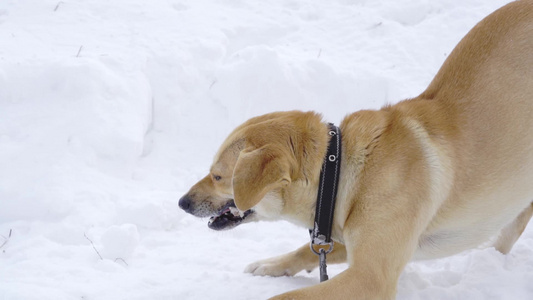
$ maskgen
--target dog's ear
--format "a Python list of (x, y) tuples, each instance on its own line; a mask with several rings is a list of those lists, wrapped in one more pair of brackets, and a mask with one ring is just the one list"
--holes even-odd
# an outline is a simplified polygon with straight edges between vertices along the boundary
[(246, 211), (254, 206), (270, 191), (287, 185), (291, 182), (291, 178), (290, 174), (291, 168), (289, 160), (285, 153), (271, 145), (267, 145), (257, 149), (250, 148), (242, 150), (237, 160), (233, 175), (233, 185), (234, 201), (238, 209), (242, 211)]

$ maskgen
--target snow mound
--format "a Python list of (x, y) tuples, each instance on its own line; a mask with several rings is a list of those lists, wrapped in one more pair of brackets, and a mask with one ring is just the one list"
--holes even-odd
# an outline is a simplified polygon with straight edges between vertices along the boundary
[(123, 224), (119, 226), (114, 225), (108, 228), (102, 235), (100, 239), (102, 246), (101, 254), (103, 258), (114, 260), (120, 259), (125, 260), (129, 259), (139, 244), (140, 237), (136, 225), (130, 224)]

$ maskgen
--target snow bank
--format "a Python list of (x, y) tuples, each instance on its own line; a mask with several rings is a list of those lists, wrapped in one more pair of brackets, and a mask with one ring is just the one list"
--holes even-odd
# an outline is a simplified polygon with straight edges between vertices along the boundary
[(78, 188), (76, 178), (83, 169), (100, 169), (114, 175), (129, 174), (134, 164), (142, 153), (145, 134), (151, 118), (150, 103), (150, 88), (143, 73), (131, 74), (117, 66), (99, 61), (73, 58), (48, 62), (4, 63), (2, 67), (3, 75), (0, 79), (0, 104), (3, 108), (0, 112), (1, 125), (0, 155), (6, 166), (0, 174), (0, 180), (10, 194), (1, 201), (7, 208), (0, 210), (0, 218), (7, 221), (16, 219), (55, 218), (65, 213), (65, 208), (72, 205), (67, 193)]
[[(256, 260), (286, 252), (308, 242), (305, 231), (284, 222), (248, 224), (229, 232), (212, 232), (206, 226), (207, 220), (199, 220), (178, 210), (176, 200), (207, 171), (218, 145), (233, 128), (252, 116), (278, 110), (315, 110), (323, 113), (325, 120), (338, 123), (345, 114), (364, 108), (374, 108), (419, 94), (427, 85), (455, 44), (476, 22), (509, 0), (431, 1), (427, 0), (243, 1), (181, 0), (159, 1), (124, 0), (0, 1), (0, 246), (0, 299), (260, 299), (318, 282), (317, 271), (292, 278), (255, 277), (241, 273), (246, 265)], [(509, 256), (502, 256), (492, 249), (476, 250), (440, 260), (409, 264), (400, 280), (398, 299), (530, 299), (533, 293), (529, 283), (533, 280), (533, 233), (528, 229)], [(342, 271), (344, 265), (328, 267), (332, 276)]]

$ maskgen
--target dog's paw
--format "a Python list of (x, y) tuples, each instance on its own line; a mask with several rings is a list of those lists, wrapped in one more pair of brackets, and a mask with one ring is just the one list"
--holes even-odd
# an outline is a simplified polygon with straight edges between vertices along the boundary
[(270, 259), (266, 259), (250, 264), (245, 268), (244, 273), (250, 273), (256, 276), (271, 276), (275, 277), (284, 276), (293, 276), (296, 272), (293, 270), (286, 264), (277, 260)]

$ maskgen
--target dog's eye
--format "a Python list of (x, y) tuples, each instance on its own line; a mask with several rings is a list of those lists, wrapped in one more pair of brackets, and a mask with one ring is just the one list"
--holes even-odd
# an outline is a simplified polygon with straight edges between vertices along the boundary
[(216, 181), (220, 181), (222, 179), (221, 176), (215, 175), (213, 175), (213, 179)]

